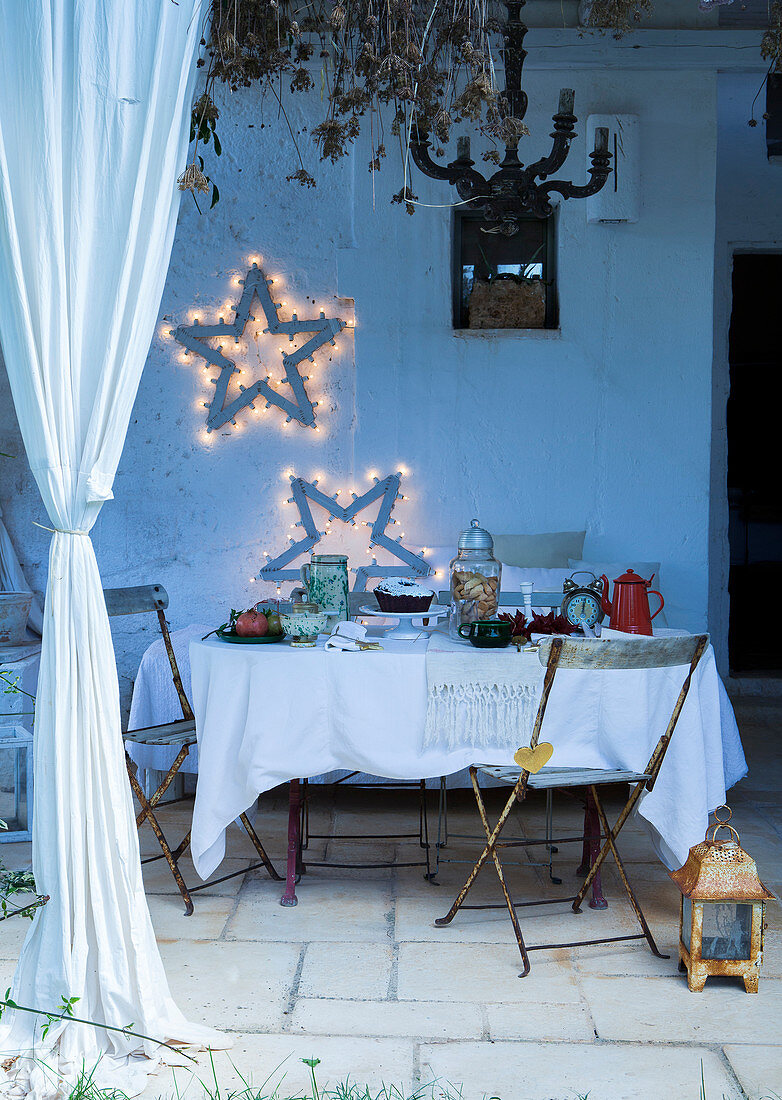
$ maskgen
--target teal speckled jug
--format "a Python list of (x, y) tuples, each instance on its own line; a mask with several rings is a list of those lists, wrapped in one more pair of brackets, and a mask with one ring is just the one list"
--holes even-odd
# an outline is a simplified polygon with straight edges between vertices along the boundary
[(349, 617), (349, 606), (348, 595), (349, 589), (347, 557), (342, 555), (313, 555), (311, 562), (305, 562), (301, 567), (300, 573), (307, 592), (308, 600), (318, 604), (323, 611), (329, 613), (329, 630), (340, 621), (347, 621)]

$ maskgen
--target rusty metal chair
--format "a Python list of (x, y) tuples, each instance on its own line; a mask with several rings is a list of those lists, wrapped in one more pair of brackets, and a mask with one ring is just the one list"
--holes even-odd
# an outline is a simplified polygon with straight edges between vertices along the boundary
[[(434, 922), (438, 926), (448, 925), (460, 909), (490, 909), (507, 907), (523, 963), (522, 978), (530, 972), (529, 951), (645, 939), (656, 957), (668, 958), (660, 953), (629, 881), (615, 841), (642, 793), (653, 788), (701, 657), (709, 642), (708, 635), (655, 639), (610, 640), (579, 642), (555, 638), (540, 645), (539, 659), (546, 668), (543, 687), (529, 747), (520, 749), (515, 757), (518, 766), (472, 765), (470, 772), (478, 810), (487, 843), (448, 913)], [(658, 741), (644, 771), (545, 767), (553, 746), (539, 740), (557, 668), (589, 670), (635, 670), (684, 666), (688, 669), (668, 723)], [(501, 833), (515, 804), (524, 800), (529, 789), (581, 788), (587, 790), (598, 820), (598, 834), (587, 839), (583, 835), (552, 838), (555, 844), (604, 841), (588, 869), (577, 895), (570, 897), (513, 901), (498, 852), (501, 848), (523, 846), (547, 841), (500, 841)], [(636, 934), (531, 946), (525, 944), (516, 909), (527, 906), (570, 902), (576, 914), (609, 852), (614, 856), (626, 893), (642, 931)], [(504, 897), (504, 904), (465, 905), (465, 899), (488, 857), (491, 855)], [(478, 779), (479, 771), (514, 786), (494, 828), (490, 826)], [(598, 790), (601, 785), (627, 783), (633, 788), (613, 827), (609, 825)]]
[(179, 749), (173, 762), (153, 794), (148, 798), (139, 781), (135, 767), (126, 750), (126, 764), (131, 788), (140, 808), (136, 818), (138, 829), (148, 820), (161, 849), (161, 853), (141, 860), (143, 865), (165, 857), (184, 903), (186, 916), (192, 915), (194, 907), (191, 895), (201, 890), (263, 866), (274, 880), (282, 880), (270, 860), (246, 813), (240, 814), (240, 820), (260, 859), (249, 867), (197, 886), (187, 886), (178, 864), (190, 846), (190, 829), (175, 847), (170, 846), (155, 811), (163, 797), (176, 777), (192, 746), (197, 743), (194, 715), (183, 686), (164, 612), (168, 605), (168, 595), (160, 584), (104, 590), (104, 596), (109, 617), (156, 612), (157, 617), (183, 717), (175, 721), (122, 733), (124, 742), (132, 742), (146, 746)]

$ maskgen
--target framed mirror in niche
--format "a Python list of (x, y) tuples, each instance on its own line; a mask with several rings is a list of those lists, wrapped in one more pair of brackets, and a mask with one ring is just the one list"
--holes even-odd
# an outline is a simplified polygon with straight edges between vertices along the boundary
[(481, 214), (457, 209), (454, 213), (452, 245), (453, 327), (457, 330), (500, 330), (555, 329), (558, 323), (556, 284), (556, 237), (555, 214), (543, 219), (532, 216), (519, 218), (517, 232), (510, 236), (497, 232), (486, 232), (487, 223)]

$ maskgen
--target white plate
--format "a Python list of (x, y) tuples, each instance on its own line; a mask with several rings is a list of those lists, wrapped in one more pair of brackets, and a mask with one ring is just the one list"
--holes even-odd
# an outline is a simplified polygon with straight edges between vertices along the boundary
[[(436, 629), (438, 619), (449, 613), (449, 608), (438, 605), (433, 605), (425, 611), (407, 612), (395, 612), (385, 611), (366, 605), (359, 607), (358, 616), (377, 617), (399, 620), (399, 625), (385, 633), (384, 637), (400, 640), (415, 640), (424, 632)], [(434, 620), (434, 622), (427, 625), (413, 626), (413, 620), (421, 620), (425, 618)]]

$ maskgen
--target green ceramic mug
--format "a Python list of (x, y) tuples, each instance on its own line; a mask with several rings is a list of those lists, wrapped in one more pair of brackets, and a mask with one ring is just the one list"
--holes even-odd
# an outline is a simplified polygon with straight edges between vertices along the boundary
[(475, 646), (479, 648), (503, 648), (510, 643), (512, 635), (512, 624), (503, 620), (484, 620), (460, 625), (459, 630), (460, 636), (468, 640)]

